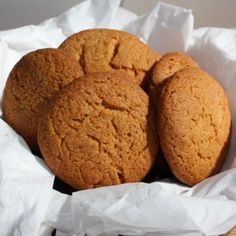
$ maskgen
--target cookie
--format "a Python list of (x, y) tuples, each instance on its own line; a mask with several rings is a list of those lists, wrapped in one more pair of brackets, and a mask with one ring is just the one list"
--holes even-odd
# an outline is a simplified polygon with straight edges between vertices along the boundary
[(50, 99), (53, 95), (64, 86), (76, 78), (82, 76), (83, 72), (75, 59), (62, 51), (57, 49), (41, 49), (27, 54), (15, 65), (8, 78), (4, 92), (3, 101), (3, 110), (4, 118), (8, 124), (10, 124), (27, 142), (33, 150), (37, 150), (38, 147), (37, 142), (37, 130), (39, 121), (45, 111), (47, 111)]
[(145, 177), (152, 165), (157, 153), (158, 145), (156, 131), (156, 120), (152, 109), (149, 105), (149, 100), (147, 94), (129, 78), (123, 78), (120, 74), (108, 73), (96, 73), (85, 76), (78, 80), (75, 80), (63, 89), (56, 98), (51, 108), (42, 121), (39, 128), (38, 137), (39, 146), (46, 163), (56, 176), (76, 189), (85, 189), (117, 184), (140, 181)]
[(142, 85), (145, 89), (149, 75), (149, 71), (153, 65), (160, 57), (160, 55), (151, 50), (147, 45), (142, 42), (136, 37), (128, 33), (116, 30), (106, 29), (94, 29), (82, 31), (71, 36), (62, 43), (59, 48), (62, 50), (75, 56), (78, 62), (83, 69), (85, 74), (97, 72), (122, 72), (130, 75), (136, 83)]
[(190, 186), (198, 183), (208, 177), (216, 173), (219, 169), (226, 156), (229, 143), (231, 128), (231, 117), (227, 99), (224, 90), (218, 82), (205, 72), (198, 68), (187, 68), (177, 72), (165, 82), (160, 94), (158, 120), (158, 132), (160, 139), (160, 145), (164, 155), (174, 175), (182, 182)]
[(158, 85), (162, 83), (165, 79), (171, 76), (176, 72), (179, 70), (190, 67), (198, 67), (198, 64), (188, 55), (184, 53), (178, 52), (169, 52), (171, 53), (167, 53), (161, 57), (161, 59), (154, 65), (150, 82), (149, 89), (149, 93), (152, 101), (156, 106), (157, 104), (157, 99), (158, 101), (157, 94), (157, 89)]

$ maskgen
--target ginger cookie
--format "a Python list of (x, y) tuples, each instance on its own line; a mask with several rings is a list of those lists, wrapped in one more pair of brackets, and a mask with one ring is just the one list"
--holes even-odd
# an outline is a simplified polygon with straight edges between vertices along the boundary
[(3, 101), (3, 110), (4, 118), (8, 124), (12, 126), (27, 142), (33, 150), (38, 150), (37, 139), (37, 130), (39, 121), (45, 111), (47, 111), (50, 99), (57, 92), (64, 86), (76, 78), (82, 76), (83, 72), (75, 59), (62, 51), (57, 49), (46, 49), (42, 49), (28, 53), (15, 65), (8, 78), (4, 92)]
[(56, 176), (76, 189), (85, 189), (138, 181), (142, 180), (148, 172), (157, 154), (158, 145), (156, 127), (156, 120), (152, 108), (149, 104), (149, 100), (147, 94), (129, 78), (121, 77), (121, 74), (111, 73), (95, 73), (83, 77), (70, 83), (59, 93), (49, 111), (45, 116), (40, 125), (38, 133), (38, 140), (40, 149), (46, 163)]
[(73, 35), (68, 38), (60, 45), (60, 49), (75, 56), (78, 62), (83, 69), (85, 74), (97, 72), (123, 72), (132, 76), (135, 82), (145, 88), (147, 84), (147, 80), (149, 79), (149, 71), (155, 62), (159, 60), (160, 55), (152, 50), (135, 36), (125, 32), (116, 30), (106, 29), (94, 29), (82, 31)]
[(160, 94), (158, 121), (158, 132), (160, 139), (160, 145), (164, 155), (174, 175), (182, 182), (190, 186), (198, 183), (208, 177), (216, 174), (225, 158), (227, 153), (231, 130), (231, 118), (227, 98), (221, 85), (207, 73), (198, 68), (187, 68), (177, 72), (165, 82)]
[(152, 102), (156, 105), (157, 105), (157, 99), (158, 101), (157, 93), (157, 89), (158, 85), (162, 83), (165, 79), (171, 76), (176, 72), (179, 70), (190, 67), (199, 67), (197, 63), (188, 55), (184, 53), (178, 52), (169, 52), (171, 53), (167, 53), (161, 57), (161, 59), (154, 65), (150, 82), (149, 89), (149, 93), (151, 97)]

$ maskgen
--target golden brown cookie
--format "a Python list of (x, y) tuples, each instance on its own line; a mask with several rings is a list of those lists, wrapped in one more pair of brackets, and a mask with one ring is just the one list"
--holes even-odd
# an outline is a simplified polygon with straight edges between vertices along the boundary
[(22, 58), (14, 67), (10, 74), (4, 91), (3, 102), (3, 110), (4, 118), (27, 142), (32, 149), (37, 150), (37, 132), (39, 120), (44, 112), (47, 111), (49, 101), (54, 94), (64, 86), (76, 78), (82, 76), (83, 72), (75, 59), (62, 51), (57, 49), (41, 49), (30, 53), (29, 53)]
[(157, 94), (157, 89), (158, 85), (164, 81), (167, 78), (171, 76), (176, 72), (179, 70), (190, 67), (198, 67), (198, 64), (188, 55), (184, 53), (178, 52), (169, 52), (171, 53), (167, 53), (161, 57), (161, 59), (154, 65), (150, 82), (149, 89), (149, 93), (152, 101), (156, 106), (157, 104), (157, 99), (158, 101)]
[(84, 189), (117, 184), (139, 181), (145, 177), (151, 167), (156, 156), (158, 147), (156, 129), (156, 123), (152, 109), (149, 105), (148, 97), (145, 92), (130, 79), (113, 73), (95, 73), (74, 81), (64, 88), (56, 98), (50, 110), (44, 118), (40, 126), (38, 134), (38, 140), (41, 151), (46, 162), (49, 167), (59, 178), (77, 189)]
[(227, 98), (223, 89), (220, 84), (205, 72), (198, 68), (187, 68), (177, 72), (165, 82), (160, 95), (158, 121), (158, 132), (160, 139), (160, 144), (165, 157), (174, 175), (182, 182), (190, 186), (195, 184), (216, 173), (219, 169), (226, 156), (230, 137), (231, 123), (230, 113)]
[(97, 72), (124, 72), (132, 76), (137, 84), (141, 84), (144, 88), (149, 77), (148, 72), (155, 62), (160, 58), (159, 54), (153, 51), (145, 44), (133, 35), (121, 31), (108, 29), (94, 29), (82, 31), (71, 36), (62, 43), (59, 48), (75, 56), (83, 69), (85, 74)]

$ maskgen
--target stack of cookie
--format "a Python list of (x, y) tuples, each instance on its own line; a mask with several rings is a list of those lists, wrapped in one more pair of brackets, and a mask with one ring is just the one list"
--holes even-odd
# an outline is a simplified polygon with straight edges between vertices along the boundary
[(27, 142), (33, 151), (40, 151), (46, 163), (56, 176), (78, 190), (117, 184), (140, 181), (149, 173), (153, 166), (158, 165), (160, 158), (158, 154), (161, 150), (174, 175), (182, 182), (188, 185), (193, 185), (214, 174), (218, 171), (226, 155), (229, 143), (231, 122), (227, 99), (223, 89), (216, 80), (199, 68), (197, 64), (187, 55), (180, 53), (169, 53), (161, 57), (133, 35), (120, 31), (104, 29), (93, 29), (74, 34), (63, 42), (58, 49), (41, 49), (25, 55), (15, 66), (10, 74), (4, 91), (3, 104), (4, 118)]
[(226, 157), (230, 141), (231, 127), (231, 117), (228, 102), (223, 87), (213, 78), (207, 73), (200, 69), (198, 65), (187, 55), (180, 53), (168, 53), (161, 58), (154, 66), (150, 84), (150, 96), (158, 111), (158, 119), (157, 117), (159, 142), (164, 156), (171, 170), (177, 179), (186, 184), (192, 186), (217, 173)]

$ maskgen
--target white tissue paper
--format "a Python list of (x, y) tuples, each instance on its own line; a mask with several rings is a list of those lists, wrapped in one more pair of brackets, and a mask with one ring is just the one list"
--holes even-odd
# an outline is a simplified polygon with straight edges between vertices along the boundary
[[(148, 13), (139, 17), (119, 6), (120, 0), (87, 0), (65, 12), (57, 18), (49, 19), (37, 26), (31, 25), (12, 30), (0, 32), (0, 99), (10, 70), (22, 56), (30, 51), (47, 47), (56, 47), (68, 36), (78, 31), (90, 28), (109, 28), (125, 30), (136, 35), (160, 53), (164, 53), (168, 51), (184, 51), (189, 53), (202, 67), (216, 78), (224, 87), (228, 97), (232, 114), (233, 131), (229, 154), (220, 174), (212, 177), (191, 188), (169, 181), (154, 182), (150, 184), (142, 183), (127, 184), (75, 192), (72, 196), (66, 195), (52, 189), (54, 177), (42, 160), (32, 154), (23, 139), (16, 134), (4, 121), (0, 118), (0, 236), (19, 236), (51, 235), (52, 230), (56, 227), (58, 236), (86, 235), (90, 236), (103, 235), (115, 236), (119, 234), (126, 235), (185, 235), (189, 236), (206, 235), (217, 235), (225, 233), (236, 225), (236, 168), (236, 128), (236, 101), (235, 97), (236, 85), (236, 29), (227, 29), (209, 28), (193, 29), (194, 18), (190, 10), (159, 3)], [(0, 107), (0, 116), (2, 111)]]

